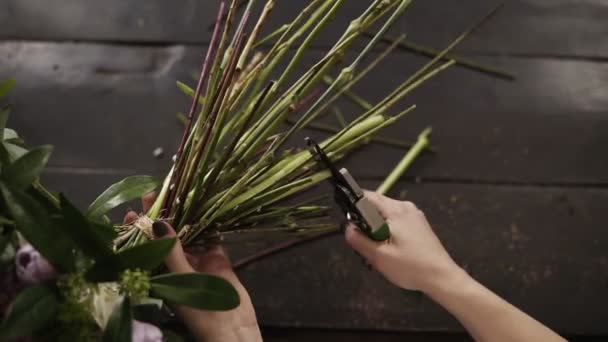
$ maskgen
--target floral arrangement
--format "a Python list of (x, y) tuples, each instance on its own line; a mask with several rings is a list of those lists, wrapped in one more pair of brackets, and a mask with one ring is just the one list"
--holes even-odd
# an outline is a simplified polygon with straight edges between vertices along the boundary
[[(325, 54), (310, 67), (298, 74), (297, 67), (312, 42), (336, 14), (343, 0), (312, 0), (294, 20), (260, 39), (259, 35), (275, 4), (275, 0), (268, 0), (254, 23), (250, 25), (253, 1), (246, 1), (241, 16), (236, 15), (239, 1), (231, 1), (227, 9), (225, 2), (221, 2), (209, 48), (203, 61), (199, 81), (194, 89), (178, 82), (179, 88), (192, 97), (191, 109), (185, 119), (185, 128), (171, 169), (165, 179), (153, 206), (132, 225), (116, 225), (120, 236), (115, 242), (117, 250), (134, 246), (149, 239), (149, 226), (155, 219), (167, 220), (175, 227), (179, 237), (185, 245), (211, 238), (220, 238), (228, 234), (284, 231), (301, 234), (334, 231), (339, 227), (326, 220), (328, 207), (319, 204), (319, 198), (304, 199), (299, 203), (286, 205), (285, 199), (304, 192), (329, 177), (329, 172), (318, 167), (308, 151), (286, 146), (290, 139), (303, 128), (315, 124), (314, 120), (326, 114), (341, 95), (352, 94), (349, 90), (386, 57), (404, 38), (399, 38), (377, 58), (365, 65), (366, 58), (391, 26), (410, 5), (411, 0), (374, 0), (359, 17), (353, 19), (342, 35)], [(393, 107), (410, 92), (454, 63), (453, 59), (443, 60), (446, 53), (466, 36), (467, 32), (377, 103), (366, 107), (356, 119), (337, 130), (320, 144), (332, 160), (338, 160), (372, 139), (375, 133), (412, 112), (414, 105), (394, 111)], [(397, 173), (401, 173), (427, 145), (430, 130), (426, 129), (406, 157), (405, 167), (400, 167)], [(336, 71), (344, 61), (345, 56), (359, 39), (369, 40), (350, 63)], [(374, 23), (380, 23), (380, 29), (368, 39), (361, 34), (370, 29)], [(387, 190), (399, 174), (389, 178), (382, 190)]]
[[(169, 331), (162, 332), (157, 326), (163, 323), (159, 318), (168, 305), (184, 305), (207, 310), (229, 310), (239, 306), (239, 297), (232, 285), (222, 278), (202, 273), (154, 274), (175, 243), (175, 239), (152, 240), (121, 252), (115, 252), (111, 246), (117, 235), (113, 227), (99, 217), (116, 204), (117, 196), (101, 197), (91, 205), (87, 213), (80, 212), (65, 196), (52, 194), (39, 183), (39, 176), (51, 154), (52, 147), (43, 146), (25, 150), (16, 131), (5, 127), (10, 109), (4, 106), (0, 111), (0, 249), (2, 253), (2, 280), (5, 293), (2, 302), (3, 321), (0, 327), (0, 341), (27, 336), (35, 340), (84, 341), (100, 340), (109, 341), (159, 341), (175, 334)], [(15, 84), (13, 80), (0, 82), (0, 98)]]
[[(311, 0), (296, 18), (265, 36), (260, 35), (276, 1), (267, 0), (256, 21), (252, 21), (254, 0), (221, 2), (209, 47), (203, 60), (199, 80), (194, 88), (178, 81), (178, 87), (193, 99), (190, 110), (183, 118), (185, 128), (170, 170), (161, 185), (149, 176), (131, 176), (109, 187), (82, 213), (65, 196), (51, 193), (38, 180), (53, 148), (44, 146), (26, 150), (16, 131), (6, 128), (10, 107), (0, 108), (0, 251), (2, 255), (2, 281), (8, 290), (0, 300), (3, 321), (0, 327), (0, 340), (27, 337), (53, 340), (156, 341), (179, 338), (167, 327), (172, 305), (185, 305), (208, 310), (229, 310), (239, 305), (239, 298), (234, 288), (222, 278), (203, 273), (163, 274), (161, 265), (176, 239), (153, 239), (152, 224), (157, 220), (167, 221), (174, 226), (182, 243), (187, 245), (235, 234), (279, 232), (321, 235), (339, 228), (326, 218), (328, 209), (319, 198), (305, 198), (294, 204), (292, 197), (302, 194), (329, 176), (328, 171), (319, 168), (308, 151), (286, 146), (296, 133), (307, 127), (331, 133), (320, 145), (335, 162), (370, 141), (399, 146), (404, 144), (374, 137), (377, 132), (412, 112), (416, 105), (396, 110), (392, 108), (412, 91), (453, 64), (507, 78), (508, 74), (449, 56), (448, 52), (497, 10), (492, 11), (477, 25), (463, 33), (441, 52), (405, 43), (403, 35), (393, 40), (384, 36), (388, 29), (409, 7), (411, 0), (373, 0), (360, 16), (354, 19), (324, 56), (299, 74), (296, 70), (311, 43), (331, 20), (344, 0)], [(425, 54), (431, 59), (378, 103), (369, 104), (350, 90), (397, 47)], [(118, 206), (154, 191), (158, 191), (154, 204), (130, 224), (111, 224), (106, 214)], [(344, 96), (361, 106), (360, 116), (338, 128), (323, 125), (315, 120), (332, 112), (337, 100)], [(430, 129), (425, 129), (377, 191), (387, 192), (422, 151), (428, 148)], [(373, 60), (366, 62), (366, 57), (382, 40), (391, 44)], [(360, 38), (367, 42), (344, 67), (345, 56)], [(0, 99), (14, 86), (14, 80), (0, 81)], [(376, 33), (369, 33), (374, 24), (381, 26)]]

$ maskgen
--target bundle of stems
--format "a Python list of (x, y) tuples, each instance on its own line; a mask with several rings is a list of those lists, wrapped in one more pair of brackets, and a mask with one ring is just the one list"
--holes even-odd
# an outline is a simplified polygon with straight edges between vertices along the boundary
[[(335, 102), (383, 60), (405, 37), (399, 37), (382, 53), (364, 66), (364, 61), (389, 28), (409, 7), (411, 0), (374, 0), (358, 17), (353, 19), (334, 45), (309, 68), (297, 75), (298, 67), (311, 44), (334, 17), (345, 0), (312, 0), (294, 20), (263, 38), (258, 37), (276, 1), (267, 0), (256, 21), (252, 21), (254, 0), (249, 0), (241, 14), (237, 14), (238, 1), (233, 0), (228, 4), (221, 2), (209, 47), (204, 58), (198, 82), (194, 90), (179, 82), (180, 88), (193, 97), (182, 138), (174, 158), (174, 164), (165, 179), (154, 204), (142, 218), (148, 222), (162, 218), (173, 224), (184, 244), (204, 238), (237, 233), (276, 231), (304, 232), (321, 232), (338, 228), (318, 218), (326, 217), (328, 209), (317, 197), (294, 204), (285, 204), (285, 200), (303, 192), (329, 177), (329, 172), (318, 167), (308, 151), (285, 147), (290, 137), (333, 108)], [(469, 30), (378, 102), (364, 109), (360, 115), (320, 143), (332, 160), (338, 160), (370, 139), (375, 133), (410, 113), (415, 105), (400, 109), (392, 108), (410, 92), (454, 63), (444, 55), (468, 34)], [(116, 248), (120, 249), (140, 243), (147, 238), (140, 224), (118, 228), (120, 234)], [(358, 38), (367, 43), (359, 51), (355, 51), (353, 60), (332, 77), (328, 74), (335, 73)], [(381, 26), (370, 40), (360, 36), (375, 23)], [(275, 42), (265, 51), (255, 51), (261, 46), (271, 40)]]

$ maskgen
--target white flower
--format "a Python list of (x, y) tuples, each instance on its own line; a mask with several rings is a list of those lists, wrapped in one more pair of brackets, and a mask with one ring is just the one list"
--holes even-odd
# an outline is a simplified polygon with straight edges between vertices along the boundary
[(100, 328), (104, 329), (114, 309), (121, 301), (124, 297), (119, 292), (119, 285), (114, 282), (109, 283), (102, 283), (98, 284), (98, 291), (95, 292), (93, 296), (92, 309), (91, 313), (94, 319)]
[(159, 328), (154, 325), (147, 323), (135, 320), (133, 320), (132, 331), (132, 342), (163, 342), (163, 336), (162, 332)]
[(16, 273), (19, 279), (24, 283), (28, 285), (38, 284), (45, 281), (51, 280), (57, 277), (57, 273), (51, 264), (30, 244), (26, 244), (21, 246), (16, 255), (15, 259)]

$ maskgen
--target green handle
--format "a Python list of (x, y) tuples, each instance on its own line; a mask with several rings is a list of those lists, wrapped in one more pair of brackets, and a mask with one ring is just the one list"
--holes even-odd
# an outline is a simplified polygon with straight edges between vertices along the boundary
[(373, 240), (378, 241), (383, 241), (387, 240), (390, 236), (390, 231), (388, 226), (389, 225), (385, 223), (379, 229), (370, 232), (370, 236)]

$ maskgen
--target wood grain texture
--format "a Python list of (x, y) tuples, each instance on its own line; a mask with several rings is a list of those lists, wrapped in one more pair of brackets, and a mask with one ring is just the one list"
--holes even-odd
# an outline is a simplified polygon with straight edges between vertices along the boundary
[[(547, 188), (429, 183), (416, 184), (400, 182), (390, 195), (415, 201), (425, 213), (451, 255), (476, 278), (491, 289), (542, 322), (564, 334), (608, 334), (603, 318), (607, 315), (608, 258), (605, 252), (608, 247), (607, 221), (605, 213), (608, 208), (608, 190), (598, 189)], [(334, 329), (455, 332), (462, 329), (447, 313), (425, 298), (404, 293), (386, 282), (377, 274), (366, 269), (358, 256), (353, 253), (339, 235), (290, 249), (254, 263), (239, 271), (239, 276), (251, 294), (261, 323), (267, 326)], [(80, 205), (87, 205), (105, 186), (123, 176), (80, 174), (51, 171), (44, 176), (45, 184), (52, 188), (59, 186)], [(227, 241), (233, 260), (285, 237), (275, 236), (268, 240), (242, 245)], [(317, 191), (329, 191), (328, 185), (322, 185)], [(364, 186), (374, 188), (375, 183), (363, 182)]]
[[(207, 43), (210, 36), (208, 26), (212, 23), (219, 2), (183, 0), (175, 2), (138, 0), (132, 1), (109, 0), (102, 3), (92, 0), (55, 0), (52, 6), (41, 0), (5, 0), (0, 3), (0, 39), (114, 41), (138, 43)], [(483, 53), (553, 55), (587, 57), (608, 57), (608, 29), (605, 24), (605, 19), (608, 15), (608, 4), (602, 0), (508, 0), (503, 10), (486, 26), (461, 48), (465, 51)], [(442, 47), (499, 2), (498, 1), (468, 0), (455, 1), (445, 0), (419, 0), (414, 3), (392, 32), (406, 32), (413, 41), (436, 47)], [(361, 13), (369, 1), (345, 1), (333, 22), (314, 44), (326, 47), (342, 32), (352, 18)], [(284, 23), (286, 18), (294, 18), (308, 2), (300, 0), (296, 1), (279, 1), (267, 26), (267, 31)], [(258, 1), (259, 8), (265, 1)]]
[[(462, 68), (454, 67), (414, 92), (394, 108), (393, 113), (414, 103), (418, 105), (417, 110), (381, 134), (395, 139), (412, 141), (423, 128), (430, 124), (435, 128), (432, 143), (439, 153), (422, 156), (407, 175), (432, 179), (537, 184), (608, 184), (608, 160), (604, 157), (608, 139), (608, 101), (603, 86), (608, 80), (608, 64), (599, 62), (547, 59), (483, 57), (478, 60), (512, 71), (519, 78), (514, 82), (505, 82)], [(175, 112), (187, 110), (190, 100), (174, 86), (176, 80), (190, 81), (197, 70), (204, 48), (178, 46), (165, 48), (63, 43), (0, 43), (0, 74), (17, 77), (18, 85), (10, 99), (15, 113), (10, 122), (31, 145), (50, 143), (56, 146), (50, 165), (58, 167), (100, 168), (114, 170), (134, 170), (147, 173), (167, 170), (180, 135), (180, 126), (175, 117)], [(378, 101), (426, 61), (422, 57), (401, 53), (392, 56), (356, 88), (359, 94), (370, 101)], [(358, 177), (377, 178), (385, 176), (404, 154), (403, 150), (370, 144), (347, 163)], [(342, 110), (350, 118), (362, 111), (345, 100)], [(308, 134), (321, 138), (324, 134), (307, 131), (295, 137), (291, 144), (297, 146)], [(165, 156), (159, 160), (153, 158), (152, 151), (157, 147), (164, 148)], [(304, 59), (302, 67), (311, 64), (320, 54), (312, 53)], [(328, 122), (336, 126), (337, 122), (330, 117)]]
[[(381, 136), (410, 141), (427, 125), (435, 127), (432, 143), (439, 153), (423, 155), (406, 174), (421, 183), (399, 182), (390, 195), (414, 200), (426, 213), (443, 242), (459, 263), (488, 287), (561, 333), (588, 335), (607, 334), (608, 244), (606, 212), (608, 208), (608, 162), (605, 151), (608, 141), (608, 62), (608, 3), (604, 0), (508, 0), (503, 10), (458, 48), (459, 54), (513, 73), (518, 81), (506, 82), (456, 67), (411, 94), (397, 109), (416, 102), (418, 109)], [(16, 77), (19, 84), (9, 99), (15, 110), (9, 122), (32, 145), (51, 143), (56, 148), (43, 180), (51, 189), (63, 191), (83, 209), (110, 184), (131, 174), (164, 175), (181, 133), (174, 113), (187, 110), (190, 100), (176, 89), (175, 80), (189, 81), (197, 73), (218, 1), (94, 0), (4, 0), (0, 2), (0, 78)], [(400, 335), (404, 331), (462, 332), (462, 328), (447, 313), (426, 299), (406, 295), (366, 269), (338, 235), (254, 263), (239, 273), (252, 295), (261, 324), (273, 327), (316, 328), (303, 338), (298, 331), (266, 336), (268, 340), (293, 340), (294, 334), (304, 340), (363, 340), (394, 341), (406, 338), (426, 340), (427, 335)], [(494, 6), (498, 1), (470, 0), (417, 0), (390, 34), (407, 33), (410, 40), (440, 49)], [(403, 53), (392, 56), (355, 89), (365, 98), (376, 101), (426, 60)], [(391, 169), (405, 151), (371, 144), (344, 163), (358, 179), (379, 179)], [(303, 66), (309, 66), (341, 33), (350, 21), (369, 1), (347, 1), (327, 30), (312, 43), (316, 50), (305, 57)], [(306, 1), (279, 1), (264, 32), (297, 15)], [(226, 241), (235, 259), (284, 239), (281, 235), (254, 242)], [(349, 118), (361, 111), (346, 100), (340, 104)], [(298, 145), (307, 134), (321, 139), (325, 134), (305, 130), (291, 142)], [(436, 335), (446, 341), (469, 340), (465, 335)], [(162, 146), (165, 156), (155, 160), (151, 151)], [(112, 219), (119, 220), (127, 206), (114, 211)], [(359, 334), (361, 330), (384, 330), (384, 334)], [(327, 332), (323, 329), (353, 329), (357, 332)], [(365, 186), (373, 189), (377, 183), (364, 182)], [(131, 208), (139, 211), (139, 203), (130, 203)], [(329, 191), (326, 184), (315, 191)], [(338, 125), (331, 117), (324, 122)]]
[[(407, 189), (407, 198), (417, 202), (427, 215), (437, 233), (455, 259), (480, 281), (506, 299), (546, 324), (562, 333), (607, 334), (602, 320), (608, 313), (604, 303), (608, 278), (608, 261), (604, 252), (608, 244), (605, 215), (608, 192), (601, 190), (542, 189), (519, 187), (472, 186), (424, 183), (419, 185), (401, 184), (398, 189)], [(268, 325), (326, 328), (443, 331), (456, 331), (462, 329), (448, 314), (426, 299), (408, 295), (388, 284), (376, 274), (367, 270), (340, 237), (336, 236), (304, 246), (256, 263), (240, 272), (241, 278), (251, 293), (261, 321)]]

